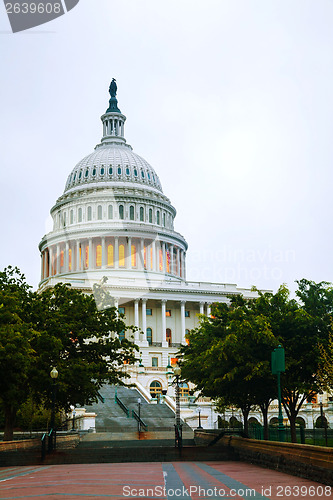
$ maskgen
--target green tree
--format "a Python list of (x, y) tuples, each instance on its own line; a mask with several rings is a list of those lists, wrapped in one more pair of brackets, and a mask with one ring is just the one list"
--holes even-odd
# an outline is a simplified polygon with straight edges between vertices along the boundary
[(321, 384), (323, 390), (328, 391), (328, 392), (333, 391), (333, 328), (329, 333), (329, 337), (327, 347), (323, 343), (319, 343), (318, 346), (321, 357), (319, 364), (318, 371), (318, 377)]
[(122, 369), (124, 362), (133, 364), (138, 347), (129, 339), (119, 340), (119, 333), (129, 329), (113, 307), (98, 310), (93, 296), (60, 284), (39, 294), (30, 291), (24, 277), (17, 268), (7, 268), (0, 275), (0, 401), (4, 409), (5, 417), (5, 439), (11, 439), (17, 411), (30, 395), (34, 403), (51, 407), (52, 397), (50, 371), (54, 365), (60, 374), (57, 380), (57, 408), (67, 410), (71, 404), (85, 405), (97, 400), (99, 388), (106, 383), (123, 383), (123, 379), (127, 376)]

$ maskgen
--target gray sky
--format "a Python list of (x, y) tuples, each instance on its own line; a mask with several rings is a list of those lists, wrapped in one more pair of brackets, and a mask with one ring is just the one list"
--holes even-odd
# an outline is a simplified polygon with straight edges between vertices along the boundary
[(33, 30), (12, 35), (4, 6), (0, 3), (1, 187), (1, 230), (0, 267), (18, 265), (36, 289), (40, 276), (39, 241), (45, 233), (49, 210), (63, 191), (68, 174), (79, 160), (92, 151), (103, 135), (100, 119), (108, 104), (108, 86), (113, 76), (117, 79), (119, 107), (127, 117), (125, 132), (128, 143), (153, 166), (160, 178), (164, 191), (178, 211), (174, 228), (188, 240), (188, 280), (225, 282), (276, 290), (283, 281), (293, 290), (295, 279), (332, 280), (333, 239), (332, 235), (333, 81), (333, 0), (327, 0), (169, 0), (165, 2), (158, 0), (80, 0), (79, 5), (66, 15)]

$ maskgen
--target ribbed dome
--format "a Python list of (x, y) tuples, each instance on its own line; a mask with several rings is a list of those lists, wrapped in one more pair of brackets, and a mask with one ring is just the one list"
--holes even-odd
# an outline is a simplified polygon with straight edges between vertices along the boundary
[(110, 144), (106, 145), (99, 145), (95, 151), (81, 160), (74, 168), (68, 178), (65, 189), (65, 192), (77, 186), (81, 186), (85, 184), (100, 182), (114, 183), (125, 182), (139, 184), (153, 187), (162, 192), (162, 188), (158, 177), (154, 170), (147, 161), (132, 151), (131, 147), (123, 144)]

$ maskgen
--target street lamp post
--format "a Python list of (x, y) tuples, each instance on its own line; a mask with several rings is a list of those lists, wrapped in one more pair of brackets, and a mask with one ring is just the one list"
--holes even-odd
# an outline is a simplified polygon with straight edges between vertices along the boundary
[(328, 442), (327, 427), (327, 423), (325, 415), (324, 417), (323, 408), (323, 404), (321, 400), (320, 403), (320, 407), (321, 423), (321, 427), (324, 428), (324, 432), (325, 444), (326, 448), (328, 446)]
[(176, 414), (175, 435), (175, 447), (182, 448), (182, 426), (180, 418), (180, 391), (179, 382), (181, 371), (180, 367), (177, 364), (174, 369), (174, 373), (176, 381)]
[(197, 429), (203, 429), (203, 428), (201, 424), (201, 416), (202, 408), (200, 407), (197, 408), (198, 416), (198, 425)]
[(138, 428), (139, 436), (140, 438), (141, 426), (141, 398), (138, 398), (137, 403), (138, 401), (138, 416), (139, 418), (138, 423)]
[(75, 420), (76, 412), (74, 407), (72, 414), (72, 431), (75, 431)]
[(50, 373), (50, 375), (53, 381), (52, 386), (52, 398), (51, 419), (51, 434), (49, 437), (49, 451), (51, 451), (56, 448), (56, 439), (55, 418), (56, 394), (56, 380), (58, 376), (58, 372), (56, 368), (54, 367), (53, 367)]
[(280, 441), (285, 441), (285, 429), (283, 423), (282, 405), (281, 390), (281, 373), (285, 371), (285, 352), (282, 346), (280, 345), (272, 352), (271, 361), (272, 375), (277, 374), (278, 396), (279, 409), (278, 422), (278, 432)]

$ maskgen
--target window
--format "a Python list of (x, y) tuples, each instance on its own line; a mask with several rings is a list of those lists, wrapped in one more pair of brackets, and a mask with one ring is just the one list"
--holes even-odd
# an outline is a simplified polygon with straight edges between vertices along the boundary
[(123, 220), (124, 218), (124, 207), (123, 205), (119, 205), (119, 219)]
[(134, 176), (137, 177), (138, 175), (137, 169), (134, 169)]
[(105, 171), (104, 167), (102, 165), (100, 172), (101, 175), (104, 175)]
[(79, 174), (79, 181), (81, 179), (82, 175), (82, 171), (80, 171)]
[(66, 214), (64, 211), (63, 216), (63, 226), (66, 226)]
[(166, 251), (166, 269), (167, 273), (170, 273), (170, 254), (168, 248)]
[(74, 214), (73, 210), (70, 210), (70, 224), (73, 224), (74, 220)]
[(109, 168), (109, 175), (112, 175), (113, 171), (113, 169), (111, 165)]
[(119, 266), (121, 267), (125, 267), (125, 248), (123, 244), (121, 245), (119, 245)]
[(153, 381), (150, 385), (150, 393), (152, 397), (156, 397), (158, 394), (162, 394), (162, 387), (160, 382), (158, 381)]
[(79, 208), (78, 211), (78, 222), (82, 222), (82, 208)]
[(171, 317), (171, 310), (166, 310), (166, 317)]
[(119, 314), (125, 314), (125, 307), (118, 307)]
[(148, 342), (149, 345), (152, 345), (152, 330), (151, 328), (147, 328), (146, 331), (146, 338)]
[(171, 347), (172, 339), (172, 334), (171, 329), (167, 328), (166, 331), (166, 342), (168, 343), (169, 347)]
[(190, 317), (190, 311), (189, 310), (185, 310), (185, 317)]
[(68, 255), (69, 263), (68, 261), (69, 271), (73, 270), (72, 269), (72, 249), (69, 249), (68, 254)]
[(90, 205), (87, 209), (87, 220), (90, 221), (92, 220), (92, 208)]
[(121, 167), (119, 165), (117, 171), (118, 175), (121, 175), (122, 171)]
[(148, 248), (144, 247), (144, 269), (147, 269), (147, 249)]
[(166, 216), (164, 212), (163, 214), (163, 225), (165, 228), (166, 224)]
[(163, 271), (163, 253), (161, 249), (159, 251), (159, 270), (162, 271)]
[(94, 168), (92, 172), (92, 175), (95, 176), (96, 176), (96, 168)]
[(152, 367), (158, 367), (158, 358), (156, 357), (152, 357)]
[(102, 265), (102, 247), (100, 244), (96, 246), (96, 267), (101, 267)]
[(142, 178), (145, 178), (145, 174), (143, 170), (141, 170), (141, 174)]
[(64, 252), (63, 249), (60, 253), (60, 268), (64, 266)]
[(152, 316), (152, 309), (148, 309), (147, 307), (146, 311), (146, 315), (148, 316)]
[(123, 329), (119, 334), (119, 340), (121, 341), (125, 339), (125, 332)]
[(89, 266), (89, 246), (86, 246), (85, 251), (85, 267), (88, 268)]
[(100, 221), (102, 218), (102, 207), (100, 204), (97, 209), (97, 217)]
[(107, 265), (109, 266), (113, 266), (114, 264), (114, 248), (112, 244), (109, 244), (107, 250)]
[(156, 221), (157, 225), (160, 225), (160, 214), (159, 209), (156, 214)]
[(131, 265), (132, 267), (136, 267), (136, 247), (135, 245), (131, 245)]
[(149, 223), (152, 223), (152, 209), (149, 209)]
[(140, 207), (140, 221), (144, 221), (144, 208), (142, 207)]
[(147, 176), (150, 181), (150, 174), (148, 170), (147, 175)]
[(134, 218), (134, 206), (130, 206), (130, 220), (132, 220), (133, 222)]
[(188, 346), (190, 343), (188, 336), (190, 332), (189, 328), (188, 330), (187, 328), (185, 331), (185, 341)]
[(130, 171), (128, 167), (126, 169), (126, 175), (129, 176), (130, 175)]
[(153, 249), (151, 245), (150, 252), (150, 266), (152, 270), (153, 268)]
[(110, 205), (108, 207), (108, 219), (113, 219), (113, 207), (114, 206)]
[(88, 168), (85, 172), (85, 178), (87, 178), (89, 173), (89, 172)]
[(179, 393), (180, 397), (187, 397), (189, 394), (189, 388), (186, 382), (180, 382), (179, 385)]

